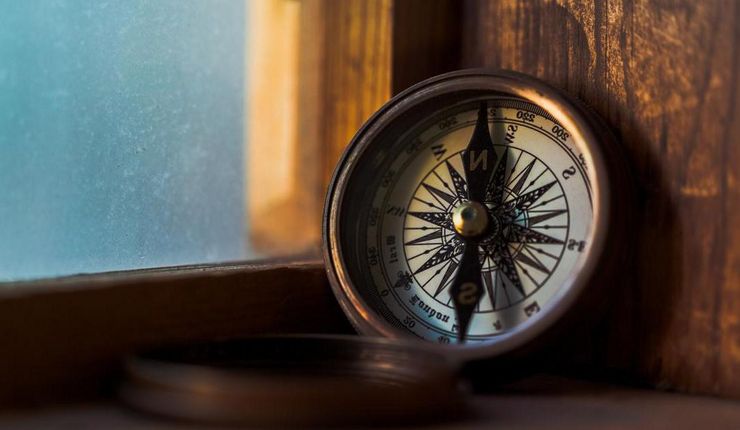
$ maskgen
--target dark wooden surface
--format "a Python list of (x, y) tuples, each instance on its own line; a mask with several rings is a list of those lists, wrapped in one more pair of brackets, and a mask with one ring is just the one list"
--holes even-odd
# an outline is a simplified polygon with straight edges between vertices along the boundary
[(67, 400), (99, 395), (112, 378), (123, 356), (139, 349), (167, 343), (264, 333), (351, 332), (328, 286), (322, 265), (317, 262), (257, 263), (165, 269), (113, 274), (74, 277), (58, 280), (6, 285), (2, 287), (0, 305), (0, 406), (25, 405), (38, 402)]
[[(435, 423), (431, 428), (467, 430), (491, 429), (522, 430), (527, 429), (565, 429), (572, 430), (615, 429), (674, 430), (702, 428), (716, 430), (734, 430), (740, 427), (740, 408), (736, 402), (716, 399), (623, 388), (545, 376), (537, 376), (489, 394), (478, 394), (470, 399), (469, 413), (461, 420)], [(7, 413), (0, 416), (0, 427), (10, 430), (19, 430), (45, 428), (61, 428), (130, 429), (205, 429), (213, 426), (178, 423), (134, 412), (117, 403), (107, 402)], [(430, 428), (428, 426), (392, 428)]]
[(459, 47), (462, 34), (462, 2), (455, 0), (397, 0), (393, 2), (392, 23), (392, 57), (391, 90), (394, 95), (420, 81), (433, 76), (454, 70), (459, 68), (462, 52)]
[(639, 1), (633, 0), (587, 1), (497, 1), (469, 0), (465, 2), (462, 66), (512, 69), (534, 75), (584, 100), (610, 123), (630, 157), (640, 194), (636, 238), (632, 244), (635, 267), (626, 267), (619, 298), (604, 328), (590, 343), (590, 349), (578, 359), (599, 366), (625, 370), (661, 387), (690, 392), (740, 397), (740, 189), (737, 176), (740, 171), (740, 63), (740, 3), (733, 1)]

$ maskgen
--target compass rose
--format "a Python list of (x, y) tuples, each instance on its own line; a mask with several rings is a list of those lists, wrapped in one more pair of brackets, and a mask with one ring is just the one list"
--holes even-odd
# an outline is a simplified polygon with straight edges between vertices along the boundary
[[(461, 271), (460, 266), (465, 260), (466, 249), (470, 248), (467, 268), (461, 269), (471, 272), (468, 299), (475, 302), (471, 309), (478, 312), (504, 309), (525, 299), (545, 283), (559, 261), (559, 257), (565, 244), (563, 232), (567, 228), (568, 218), (567, 200), (557, 178), (547, 164), (529, 152), (510, 145), (490, 144), (492, 157), (477, 162), (477, 168), (486, 164), (490, 173), (483, 181), (476, 179), (474, 171), (466, 171), (466, 153), (473, 152), (469, 149), (453, 154), (436, 165), (420, 183), (412, 199), (423, 204), (428, 210), (407, 212), (405, 230), (420, 230), (425, 233), (405, 242), (407, 260), (418, 282), (429, 295), (449, 307), (455, 306), (455, 295), (461, 296), (466, 291), (453, 291)], [(489, 134), (488, 122), (479, 127)]]

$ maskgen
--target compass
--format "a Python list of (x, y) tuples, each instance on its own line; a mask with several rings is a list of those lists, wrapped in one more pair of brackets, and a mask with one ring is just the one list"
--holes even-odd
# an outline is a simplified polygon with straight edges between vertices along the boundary
[(610, 278), (620, 254), (628, 217), (619, 215), (629, 208), (623, 161), (607, 128), (581, 104), (538, 80), (518, 73), (481, 70), (463, 70), (428, 79), (396, 96), (369, 119), (352, 140), (336, 168), (326, 201), (323, 234), (325, 259), (330, 282), (342, 308), (356, 328), (363, 334), (423, 340), (428, 346), (464, 358), (481, 358), (509, 353), (547, 336), (562, 320), (582, 318), (594, 297), (605, 297), (604, 279)]

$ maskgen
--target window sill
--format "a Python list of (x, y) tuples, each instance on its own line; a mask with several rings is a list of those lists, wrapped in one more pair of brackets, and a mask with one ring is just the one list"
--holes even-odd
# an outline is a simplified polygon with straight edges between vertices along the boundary
[(25, 405), (47, 401), (90, 398), (100, 393), (109, 377), (115, 372), (122, 357), (138, 349), (169, 342), (192, 341), (260, 333), (346, 332), (350, 329), (330, 290), (320, 261), (306, 259), (196, 266), (79, 276), (3, 286), (0, 301), (0, 343), (4, 352), (0, 356), (0, 405)]

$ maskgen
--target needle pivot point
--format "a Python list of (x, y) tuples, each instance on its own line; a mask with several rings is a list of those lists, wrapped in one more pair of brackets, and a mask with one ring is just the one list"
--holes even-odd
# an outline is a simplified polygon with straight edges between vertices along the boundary
[(453, 225), (457, 233), (466, 238), (478, 237), (484, 233), (488, 227), (489, 219), (486, 208), (480, 203), (472, 201), (467, 201), (462, 203), (452, 210), (452, 215)]

